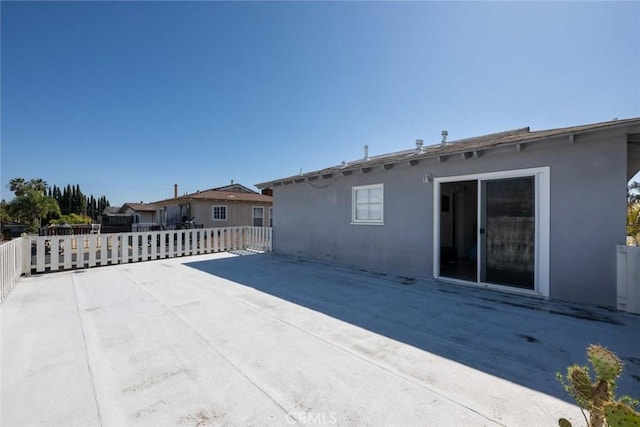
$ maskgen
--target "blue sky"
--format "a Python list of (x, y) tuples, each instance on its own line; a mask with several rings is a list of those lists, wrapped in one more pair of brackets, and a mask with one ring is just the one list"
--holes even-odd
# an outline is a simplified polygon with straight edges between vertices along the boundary
[(327, 2), (1, 2), (1, 195), (8, 200), (13, 196), (5, 186), (12, 177), (42, 178), (54, 185), (79, 184), (85, 193), (105, 194), (114, 205), (129, 201), (154, 201), (172, 196), (174, 182), (184, 193), (227, 184), (231, 179), (247, 185), (334, 165), (361, 157), (363, 144), (369, 144), (371, 155), (411, 148), (418, 137), (428, 144), (439, 142), (442, 129), (447, 129), (451, 140), (526, 126), (536, 130), (640, 116), (640, 2), (546, 2), (542, 3), (504, 2)]

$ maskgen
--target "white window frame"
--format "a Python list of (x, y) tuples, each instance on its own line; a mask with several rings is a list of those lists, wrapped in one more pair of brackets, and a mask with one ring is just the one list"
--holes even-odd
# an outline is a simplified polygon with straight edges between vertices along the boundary
[[(351, 225), (384, 225), (384, 184), (380, 183), (381, 184), (376, 184), (360, 186), (356, 186), (352, 187), (352, 214)], [(357, 198), (356, 196), (358, 191), (365, 190), (369, 190), (371, 189), (379, 189), (381, 192), (381, 214), (380, 219), (357, 219), (356, 217), (357, 211), (356, 206)], [(371, 202), (366, 204), (372, 204)]]
[[(228, 215), (228, 210), (227, 205), (212, 205), (212, 220), (215, 221), (227, 221)], [(215, 209), (217, 208), (224, 208), (224, 219), (219, 218), (215, 218)]]
[[(252, 206), (252, 226), (257, 227), (264, 227), (265, 225), (265, 220), (264, 222), (265, 217), (264, 212), (264, 206)], [(262, 215), (263, 216), (259, 217), (254, 216), (254, 210), (256, 209), (260, 209), (262, 211)], [(263, 225), (259, 226), (254, 225), (254, 221), (257, 217), (258, 218), (262, 219), (262, 224)]]

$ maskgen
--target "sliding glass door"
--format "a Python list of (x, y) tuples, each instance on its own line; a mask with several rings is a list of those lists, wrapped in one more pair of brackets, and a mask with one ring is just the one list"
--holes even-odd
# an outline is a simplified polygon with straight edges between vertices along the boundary
[(488, 173), (436, 179), (437, 188), (434, 194), (434, 235), (438, 237), (434, 241), (434, 276), (467, 282), (471, 282), (486, 286), (498, 285), (533, 291), (544, 295), (548, 294), (549, 205), (549, 168), (543, 168)]
[(523, 177), (480, 181), (482, 188), (480, 237), (482, 248), (481, 265), (480, 263), (481, 282), (510, 286), (533, 290), (535, 286), (534, 276), (535, 268), (535, 177)]

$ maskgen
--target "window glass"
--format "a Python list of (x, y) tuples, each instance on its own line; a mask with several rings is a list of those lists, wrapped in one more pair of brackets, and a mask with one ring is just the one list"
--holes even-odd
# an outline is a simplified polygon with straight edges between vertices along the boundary
[(264, 208), (262, 207), (253, 207), (252, 224), (254, 226), (261, 227), (263, 226)]
[(378, 188), (379, 189), (370, 189), (368, 190), (369, 194), (369, 202), (372, 203), (381, 203), (382, 201), (382, 190)]
[(212, 219), (215, 220), (226, 220), (227, 218), (227, 207), (225, 206), (213, 206), (212, 211)]
[(356, 207), (356, 219), (359, 219), (364, 220), (369, 219), (368, 212), (368, 206), (366, 205), (360, 205)]
[(378, 204), (379, 205), (373, 204), (369, 206), (369, 211), (368, 216), (369, 214), (369, 219), (374, 220), (381, 220), (382, 218), (382, 205)]

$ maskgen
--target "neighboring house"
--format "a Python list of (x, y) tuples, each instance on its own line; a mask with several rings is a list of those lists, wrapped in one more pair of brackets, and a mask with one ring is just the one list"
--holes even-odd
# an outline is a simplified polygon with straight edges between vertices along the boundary
[(130, 231), (147, 231), (150, 227), (158, 225), (157, 216), (158, 207), (152, 204), (138, 203), (126, 203), (119, 207), (106, 207), (102, 214), (101, 223), (104, 230), (110, 230), (115, 232)]
[(616, 245), (626, 244), (626, 183), (640, 168), (640, 117), (573, 127), (532, 132), (527, 128), (449, 142), (444, 131), (442, 143), (424, 147), (419, 139), (414, 149), (360, 160), (317, 171), (258, 184), (260, 189), (273, 189), (275, 209), (274, 252), (390, 272), (407, 276), (432, 277), (443, 282), (474, 285), (608, 307), (616, 307)]
[(120, 208), (116, 206), (106, 206), (102, 213), (103, 216), (114, 216), (119, 215), (119, 210)]
[(100, 220), (101, 225), (109, 227), (113, 226), (118, 227), (118, 230), (121, 231), (130, 230), (130, 226), (132, 222), (131, 216), (125, 214), (120, 212), (120, 207), (114, 206), (107, 206), (103, 211)]
[(9, 240), (19, 237), (26, 232), (29, 226), (14, 222), (9, 222), (2, 225), (2, 231), (0, 239)]
[(159, 207), (150, 203), (144, 203), (126, 203), (117, 211), (122, 215), (131, 216), (133, 224), (157, 225), (157, 211)]
[(205, 227), (252, 226), (271, 226), (271, 217), (272, 197), (268, 194), (261, 194), (239, 184), (230, 185), (178, 196), (175, 188), (176, 197), (156, 202), (159, 224), (166, 228), (174, 228), (189, 221)]

